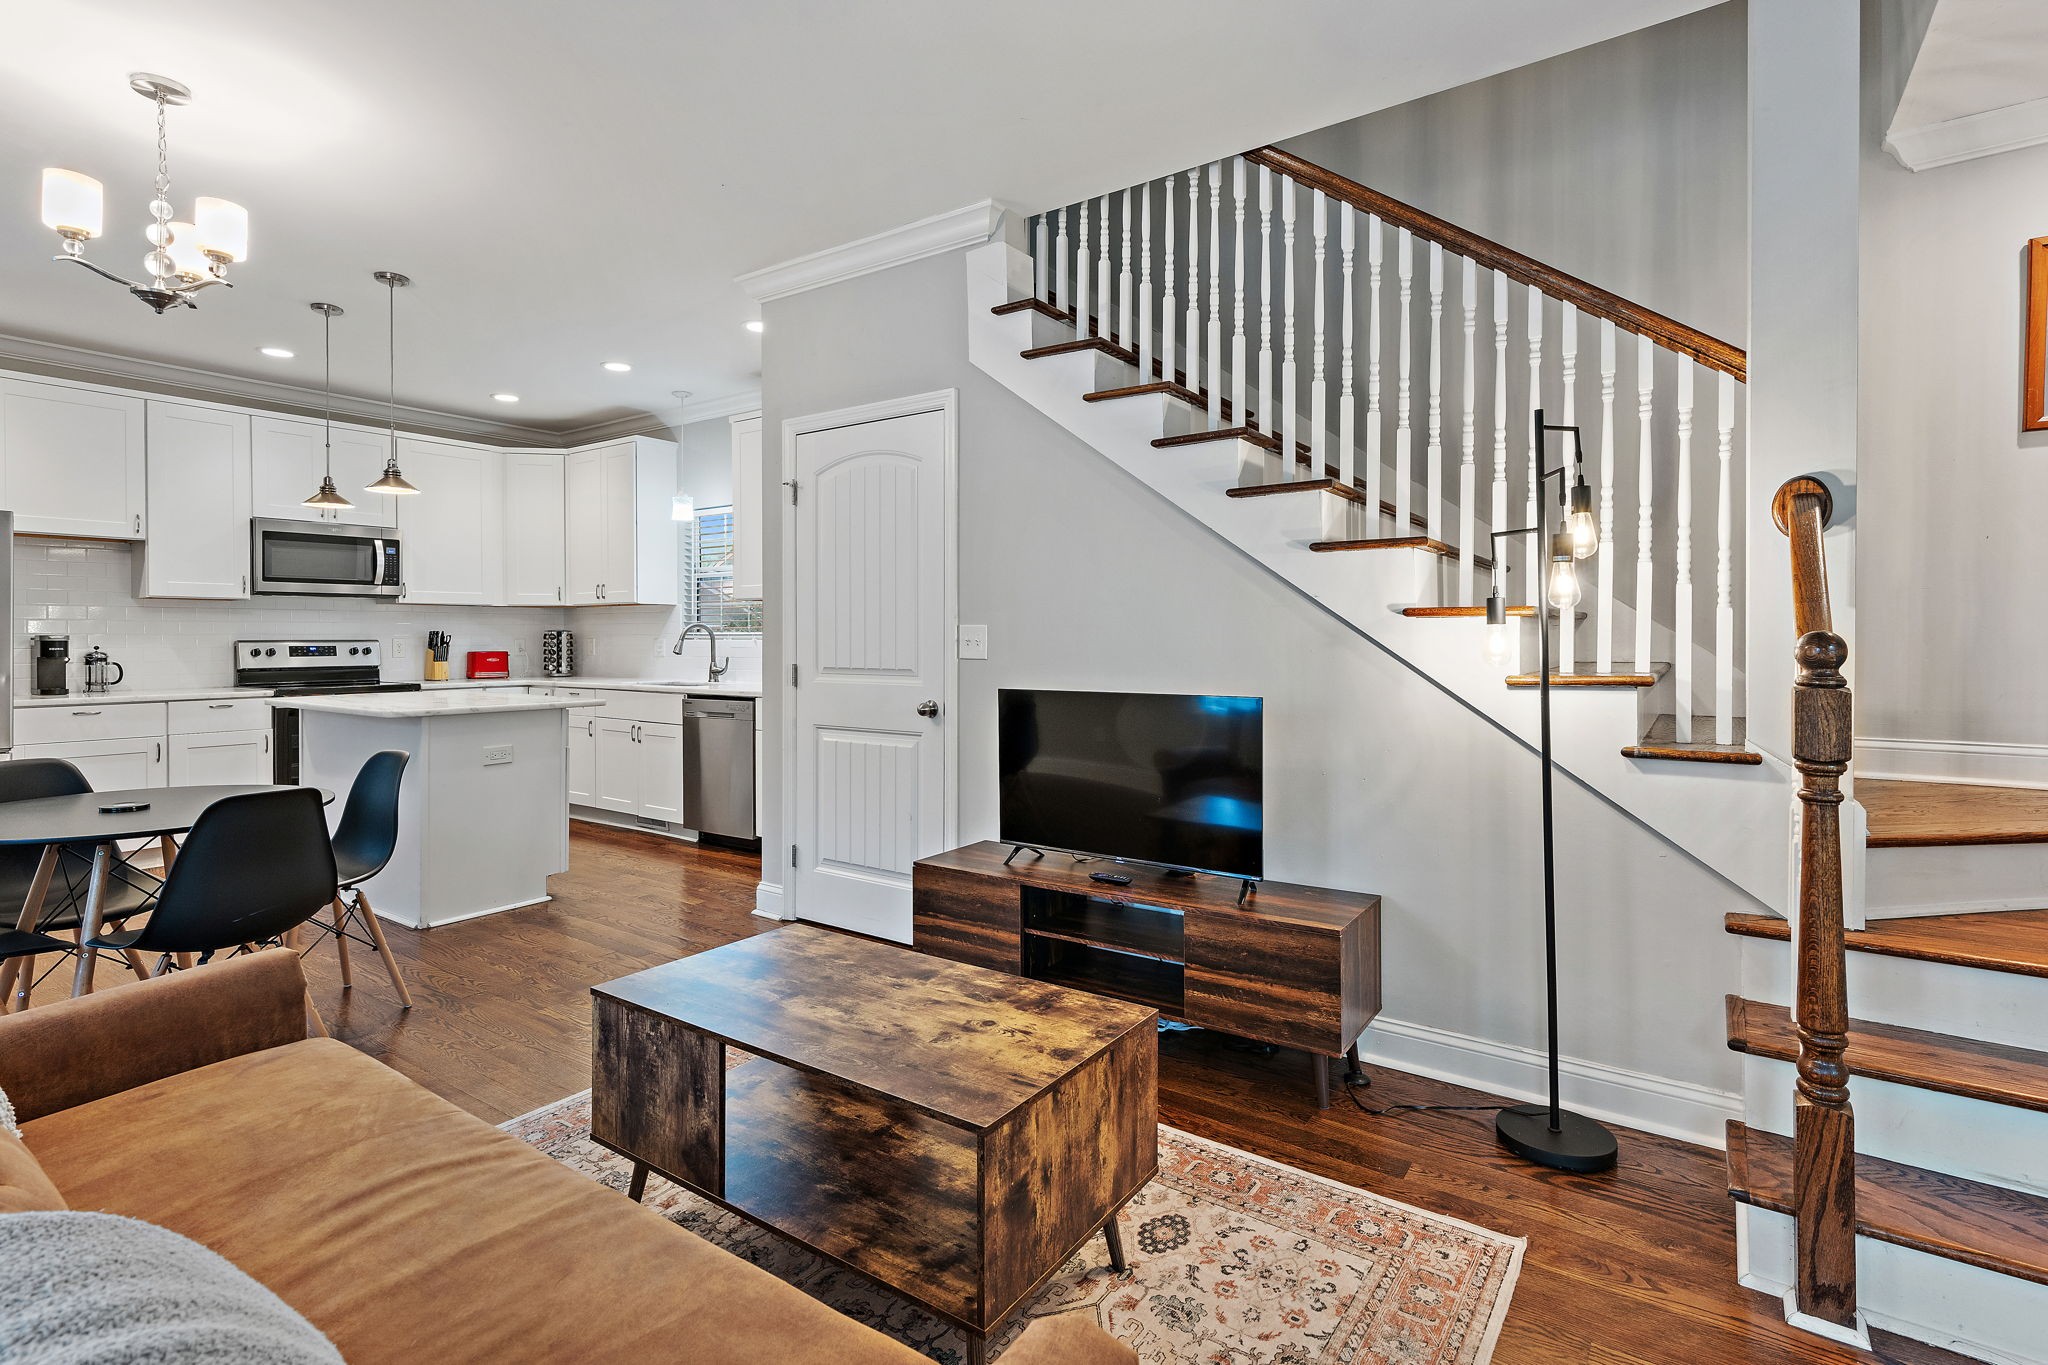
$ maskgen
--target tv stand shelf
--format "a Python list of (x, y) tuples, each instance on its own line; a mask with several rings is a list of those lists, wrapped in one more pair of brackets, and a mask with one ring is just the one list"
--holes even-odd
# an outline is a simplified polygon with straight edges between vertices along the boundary
[(1129, 886), (1092, 881), (1101, 862), (1080, 862), (1064, 854), (1027, 852), (1006, 864), (1009, 846), (985, 841), (918, 861), (913, 870), (913, 944), (921, 952), (1141, 1003), (1169, 1018), (1313, 1054), (1321, 1103), (1329, 1103), (1328, 1060), (1345, 1055), (1380, 1009), (1380, 899), (1376, 895), (1266, 881), (1240, 906), (1237, 879), (1170, 874), (1160, 869), (1122, 864)]

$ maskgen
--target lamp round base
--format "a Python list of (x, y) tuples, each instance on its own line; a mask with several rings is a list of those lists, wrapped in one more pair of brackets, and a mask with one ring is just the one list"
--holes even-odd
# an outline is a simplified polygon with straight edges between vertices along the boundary
[(1550, 1125), (1550, 1107), (1540, 1103), (1503, 1108), (1496, 1118), (1496, 1134), (1501, 1144), (1516, 1155), (1538, 1164), (1575, 1173), (1596, 1173), (1613, 1169), (1618, 1159), (1618, 1144), (1613, 1134), (1598, 1122), (1568, 1110), (1559, 1110), (1560, 1127), (1554, 1131)]

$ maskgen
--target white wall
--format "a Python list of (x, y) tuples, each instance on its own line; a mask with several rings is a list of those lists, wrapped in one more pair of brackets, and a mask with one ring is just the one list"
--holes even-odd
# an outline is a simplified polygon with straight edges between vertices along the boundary
[[(1203, 530), (965, 362), (963, 261), (957, 252), (767, 304), (764, 392), (770, 450), (763, 491), (774, 492), (783, 418), (952, 386), (961, 390), (960, 618), (991, 628), (990, 660), (962, 662), (960, 833), (969, 840), (995, 833), (994, 690), (1004, 684), (1249, 693), (1267, 697), (1268, 869), (1277, 878), (1376, 891), (1385, 897), (1386, 1017), (1516, 1048), (1543, 1045), (1543, 1007), (1536, 764), (1528, 752)], [(1754, 903), (1611, 807), (1567, 781), (1559, 789), (1565, 1053), (1713, 1092), (1731, 1090), (1738, 1072), (1721, 1036), (1721, 995), (1736, 984), (1736, 956), (1720, 917)], [(768, 695), (766, 877), (779, 869), (782, 696)], [(770, 520), (769, 601), (780, 591), (780, 519)], [(767, 676), (782, 676), (781, 640), (768, 636)]]

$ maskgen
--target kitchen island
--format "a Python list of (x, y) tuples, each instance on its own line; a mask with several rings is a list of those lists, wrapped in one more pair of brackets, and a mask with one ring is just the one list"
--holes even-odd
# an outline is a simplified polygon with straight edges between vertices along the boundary
[[(602, 705), (599, 700), (495, 691), (397, 692), (273, 698), (269, 705), (300, 710), (300, 782), (346, 794), (365, 760), (381, 750), (403, 750), (411, 755), (400, 793), (400, 832), (392, 862), (364, 886), (377, 913), (409, 927), (428, 928), (548, 900), (547, 876), (568, 869), (567, 711)], [(343, 802), (338, 799), (329, 817), (338, 821)]]

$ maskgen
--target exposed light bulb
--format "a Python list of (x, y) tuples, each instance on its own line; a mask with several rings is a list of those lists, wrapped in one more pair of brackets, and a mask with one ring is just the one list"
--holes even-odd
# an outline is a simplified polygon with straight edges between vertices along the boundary
[(1592, 556), (1598, 548), (1599, 535), (1598, 526), (1593, 514), (1591, 491), (1582, 474), (1570, 492), (1570, 510), (1566, 523), (1566, 530), (1571, 540), (1571, 553), (1575, 559), (1583, 560)]
[(1546, 596), (1551, 606), (1561, 611), (1569, 610), (1577, 606), (1581, 599), (1582, 591), (1574, 560), (1568, 552), (1563, 558), (1555, 558), (1551, 561), (1546, 581)]
[(1485, 656), (1488, 662), (1497, 667), (1505, 666), (1510, 656), (1512, 643), (1507, 623), (1503, 622), (1488, 625), (1485, 646)]

